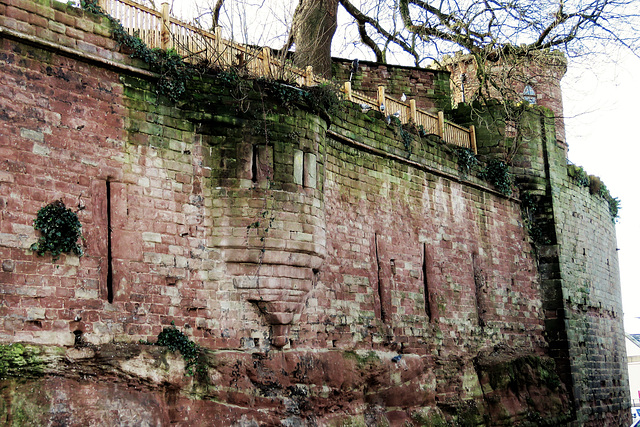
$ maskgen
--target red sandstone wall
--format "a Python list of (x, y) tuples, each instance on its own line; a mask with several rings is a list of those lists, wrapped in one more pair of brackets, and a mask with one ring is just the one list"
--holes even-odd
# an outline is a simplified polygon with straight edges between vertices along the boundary
[[(312, 292), (301, 322), (301, 337), (323, 335), (330, 345), (339, 347), (368, 346), (419, 353), (459, 353), (461, 348), (472, 353), (488, 346), (505, 345), (525, 351), (539, 351), (544, 348), (539, 288), (537, 283), (535, 264), (520, 221), (518, 206), (509, 200), (407, 165), (355, 149), (333, 139), (329, 145), (325, 197), (327, 217), (328, 257), (320, 275), (317, 289)], [(428, 308), (425, 303), (425, 288), (429, 299)], [(332, 325), (324, 330), (318, 325)], [(349, 129), (349, 122), (341, 124)]]
[[(0, 219), (0, 256), (4, 260), (0, 284), (3, 296), (2, 319), (2, 339), (10, 341), (29, 341), (73, 344), (72, 330), (81, 327), (92, 333), (94, 323), (104, 318), (116, 319), (118, 314), (106, 311), (100, 280), (103, 273), (104, 239), (106, 224), (102, 210), (104, 183), (107, 179), (122, 179), (121, 163), (117, 159), (121, 154), (125, 109), (122, 99), (122, 86), (114, 72), (3, 38), (2, 45), (0, 83), (0, 204), (2, 208)], [(51, 263), (50, 257), (40, 258), (27, 249), (35, 240), (32, 223), (38, 208), (60, 198), (72, 209), (85, 208), (78, 213), (88, 242), (87, 255), (80, 259), (74, 256), (64, 257), (57, 263)], [(6, 5), (4, 25), (19, 11)], [(72, 321), (79, 312), (84, 319), (82, 326)], [(66, 31), (83, 37), (81, 30)], [(64, 33), (64, 23), (54, 26)], [(33, 27), (40, 23), (36, 14)]]
[[(54, 344), (72, 344), (75, 330), (92, 343), (151, 338), (172, 321), (190, 327), (194, 338), (206, 346), (237, 348), (269, 335), (269, 328), (238, 286), (228, 281), (225, 250), (211, 235), (245, 234), (247, 225), (262, 207), (254, 204), (252, 214), (220, 206), (221, 195), (211, 190), (210, 170), (220, 167), (196, 131), (194, 124), (175, 108), (153, 106), (157, 101), (148, 82), (128, 77), (123, 80), (113, 71), (3, 38), (2, 148), (3, 152), (1, 246), (4, 304), (2, 335), (6, 340)], [(360, 153), (334, 140), (328, 151), (325, 194), (329, 253), (299, 324), (293, 327), (294, 345), (408, 349), (420, 353), (467, 343), (473, 349), (502, 342), (535, 351), (544, 347), (534, 262), (513, 202), (375, 155)], [(78, 211), (86, 239), (86, 257), (64, 256), (56, 264), (27, 250), (37, 236), (31, 224), (39, 207), (59, 198)], [(107, 276), (108, 215), (112, 228), (113, 303), (108, 302)], [(400, 144), (392, 132), (379, 135), (386, 145)], [(472, 338), (481, 329), (493, 338), (482, 343)], [(425, 281), (429, 292), (431, 322), (425, 311)], [(65, 30), (81, 39), (89, 36)], [(107, 191), (111, 212), (107, 214)]]
[[(1, 244), (5, 298), (3, 336), (6, 340), (72, 344), (76, 330), (93, 343), (151, 338), (170, 322), (191, 327), (193, 336), (207, 346), (236, 348), (268, 334), (268, 327), (238, 287), (229, 282), (224, 247), (207, 237), (232, 232), (239, 238), (262, 206), (253, 206), (253, 214), (220, 206), (220, 195), (210, 189), (209, 174), (221, 165), (207, 160), (211, 155), (192, 123), (175, 107), (153, 107), (157, 100), (149, 83), (126, 77), (124, 87), (118, 75), (101, 67), (3, 38), (2, 148), (3, 152)], [(503, 342), (535, 350), (544, 347), (534, 262), (514, 202), (372, 155), (359, 152), (333, 141), (327, 164), (325, 196), (329, 253), (299, 325), (294, 327), (295, 346), (310, 341), (316, 346), (406, 346), (421, 354), (443, 343), (465, 342), (479, 330), (489, 330), (492, 344)], [(30, 224), (39, 208), (60, 197), (78, 212), (87, 242), (86, 257), (65, 256), (56, 264), (27, 250), (37, 235)], [(22, 4), (23, 10), (7, 5), (5, 23), (27, 33), (38, 32), (39, 25), (57, 30), (41, 33), (77, 49), (88, 39), (99, 46), (109, 46), (109, 41), (99, 36), (105, 29), (93, 21), (56, 12), (26, 27), (11, 20), (15, 16), (28, 18), (29, 5)], [(112, 229), (113, 303), (108, 302), (107, 273), (108, 214)], [(393, 134), (380, 134), (386, 145), (399, 144)], [(431, 322), (425, 309), (425, 281), (429, 294)], [(432, 334), (445, 335), (444, 341), (424, 337)], [(107, 214), (107, 190), (111, 212)], [(481, 345), (471, 338), (472, 348)]]
[[(129, 63), (121, 56), (109, 52), (103, 26), (60, 4), (35, 14), (30, 2), (0, 0), (1, 25), (29, 36), (34, 34), (67, 48), (34, 46), (27, 38), (6, 32), (1, 40), (0, 109), (0, 243), (1, 341), (72, 346), (78, 335), (91, 344), (152, 339), (173, 321), (197, 342), (208, 349), (233, 349), (274, 364), (270, 374), (286, 364), (271, 356), (275, 322), (263, 309), (261, 295), (304, 296), (286, 309), (292, 318), (286, 351), (327, 351), (327, 361), (336, 356), (330, 350), (377, 350), (383, 357), (385, 384), (370, 405), (384, 407), (460, 402), (460, 398), (479, 399), (490, 391), (473, 364), (477, 355), (504, 355), (505, 359), (546, 352), (540, 294), (534, 257), (522, 224), (518, 202), (492, 191), (476, 178), (459, 176), (452, 152), (438, 143), (414, 139), (408, 153), (394, 126), (361, 114), (358, 107), (335, 117), (329, 136), (317, 116), (312, 119), (299, 112), (269, 110), (273, 152), (262, 157), (254, 130), (265, 121), (241, 118), (236, 98), (213, 91), (201, 104), (172, 104), (156, 97), (152, 82), (133, 70), (96, 62), (88, 54)], [(31, 223), (39, 208), (59, 197), (78, 212), (86, 239), (86, 257), (64, 256), (55, 263), (28, 250), (37, 237)], [(254, 372), (244, 374), (241, 391), (227, 374), (223, 394), (232, 404), (251, 405), (251, 397), (273, 377), (264, 377), (254, 361)], [(391, 359), (403, 353), (419, 368), (422, 378), (406, 386)], [(252, 163), (265, 160), (273, 165), (272, 180), (251, 177)], [(257, 294), (241, 280), (257, 264), (263, 266)], [(263, 211), (274, 218), (266, 235), (249, 227)], [(356, 379), (363, 392), (353, 398), (357, 407), (340, 410), (362, 413), (367, 391), (363, 376)], [(273, 398), (260, 394), (260, 404), (269, 409)], [(325, 383), (305, 377), (311, 391)], [(113, 281), (107, 281), (107, 264), (113, 264)], [(528, 402), (513, 412), (525, 417)], [(349, 368), (361, 376), (360, 360)], [(399, 420), (409, 420), (408, 412), (397, 415)], [(321, 372), (334, 375), (328, 363)], [(272, 238), (261, 247), (261, 237)], [(107, 250), (111, 233), (111, 260)]]

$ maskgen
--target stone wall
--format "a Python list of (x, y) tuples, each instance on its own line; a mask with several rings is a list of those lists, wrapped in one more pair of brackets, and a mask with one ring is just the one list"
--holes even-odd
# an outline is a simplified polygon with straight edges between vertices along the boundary
[[(624, 336), (623, 319), (615, 229), (607, 201), (598, 194), (590, 194), (589, 188), (580, 186), (568, 175), (565, 168), (558, 168), (552, 179), (556, 233), (558, 237), (558, 246), (552, 249), (557, 252), (563, 284), (563, 295), (569, 355), (572, 367), (573, 393), (576, 398), (579, 425), (612, 426), (629, 424), (625, 413), (617, 419), (607, 415), (611, 408), (629, 408), (629, 398), (628, 376)], [(551, 156), (559, 157), (557, 152)]]
[[(562, 422), (572, 418), (571, 393), (576, 395), (580, 415), (598, 407), (577, 396), (575, 364), (556, 368), (554, 347), (549, 348), (547, 299), (518, 199), (502, 195), (477, 176), (459, 172), (455, 150), (433, 137), (423, 138), (371, 111), (363, 115), (358, 106), (340, 103), (335, 111), (305, 92), (268, 82), (229, 80), (224, 73), (199, 76), (190, 82), (188, 99), (173, 102), (155, 93), (156, 75), (114, 49), (105, 22), (61, 3), (0, 0), (2, 73), (0, 77), (0, 255), (1, 261), (0, 384), (0, 418), (5, 424), (36, 423), (94, 424), (100, 414), (120, 413), (122, 423), (172, 423), (183, 426), (211, 419), (222, 425), (266, 424), (331, 425), (350, 423), (505, 425), (528, 422)], [(31, 224), (39, 208), (60, 198), (79, 215), (86, 241), (85, 256), (40, 257), (28, 248), (38, 237)], [(185, 376), (182, 358), (161, 347), (144, 345), (173, 324), (204, 349), (194, 377)], [(624, 408), (611, 404), (603, 416), (608, 420), (624, 419)], [(610, 375), (623, 360), (607, 362)], [(602, 327), (598, 339), (615, 341)], [(571, 336), (562, 344), (571, 349), (576, 340)], [(586, 319), (575, 309), (570, 319)], [(583, 392), (597, 393), (592, 383)]]
[[(492, 132), (504, 134), (501, 130), (491, 130), (478, 125), (479, 152), (487, 156), (502, 152), (515, 152), (512, 170), (525, 204), (524, 217), (537, 244), (546, 336), (551, 354), (560, 368), (560, 375), (572, 392), (577, 419), (576, 425), (623, 425), (627, 423), (626, 409), (629, 405), (627, 384), (626, 356), (623, 350), (624, 335), (622, 319), (620, 286), (614, 221), (607, 200), (579, 183), (569, 175), (564, 148), (555, 138), (554, 115), (547, 109), (539, 108), (523, 116), (522, 125), (526, 135), (538, 135), (521, 141), (517, 150), (513, 150), (513, 142), (492, 137)], [(620, 418), (604, 415), (613, 407), (618, 408)], [(497, 110), (492, 112), (494, 118), (500, 116)]]

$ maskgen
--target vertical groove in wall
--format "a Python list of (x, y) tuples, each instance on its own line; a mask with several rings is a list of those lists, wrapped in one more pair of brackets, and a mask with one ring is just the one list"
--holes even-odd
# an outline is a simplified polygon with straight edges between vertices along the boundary
[(485, 325), (485, 317), (486, 309), (484, 304), (484, 300), (482, 296), (484, 291), (485, 291), (486, 281), (483, 270), (479, 264), (478, 258), (478, 254), (474, 252), (472, 255), (472, 262), (474, 281), (475, 287), (476, 307), (479, 327), (483, 328)]
[(108, 268), (107, 275), (107, 299), (109, 303), (112, 303), (114, 298), (113, 287), (113, 271), (112, 248), (112, 237), (111, 214), (111, 183), (108, 181), (106, 181), (106, 192), (107, 214), (107, 264)]
[(427, 246), (426, 241), (423, 245), (423, 261), (422, 265), (423, 285), (424, 293), (425, 313), (430, 323), (432, 321), (432, 317), (430, 296), (429, 287), (429, 281), (427, 265), (428, 255), (427, 250)]
[(252, 182), (256, 183), (257, 181), (258, 183), (258, 148), (256, 145), (252, 145), (252, 149), (251, 160), (252, 161), (251, 168), (251, 172)]
[(384, 287), (382, 277), (382, 267), (380, 261), (378, 240), (378, 236), (376, 232), (374, 235), (375, 252), (377, 271), (377, 288), (378, 298), (380, 305), (380, 316), (382, 321), (386, 323), (386, 313), (384, 301)]
[(567, 313), (563, 296), (565, 283), (562, 274), (562, 264), (559, 250), (552, 182), (554, 179), (549, 150), (549, 145), (557, 144), (555, 138), (547, 138), (547, 124), (545, 117), (541, 114), (540, 119), (542, 155), (545, 177), (545, 195), (541, 203), (544, 207), (545, 237), (548, 243), (542, 247), (542, 252), (539, 256), (539, 268), (543, 291), (542, 295), (545, 318), (545, 332), (548, 338), (550, 354), (555, 360), (560, 378), (565, 384), (574, 404), (574, 412), (580, 404), (579, 390), (575, 393), (577, 385), (574, 381), (574, 368), (571, 356), (569, 333), (567, 329)]

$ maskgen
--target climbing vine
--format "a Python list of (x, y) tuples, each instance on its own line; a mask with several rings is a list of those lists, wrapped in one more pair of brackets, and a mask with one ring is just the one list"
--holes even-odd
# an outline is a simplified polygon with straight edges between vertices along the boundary
[(468, 175), (473, 169), (477, 167), (479, 163), (477, 158), (472, 151), (466, 148), (459, 147), (455, 152), (457, 159), (458, 169), (462, 175)]
[(496, 159), (491, 159), (483, 169), (479, 173), (480, 178), (485, 179), (495, 186), (497, 190), (506, 195), (511, 195), (512, 193), (513, 179), (508, 166), (507, 163), (502, 160)]
[(62, 200), (58, 200), (45, 206), (39, 210), (33, 224), (35, 229), (40, 231), (41, 235), (37, 242), (31, 245), (31, 249), (41, 256), (49, 252), (52, 254), (54, 261), (58, 259), (61, 253), (73, 253), (79, 256), (83, 256), (83, 249), (77, 242), (82, 239), (81, 224), (76, 213), (66, 207)]
[(547, 235), (547, 231), (548, 224), (543, 220), (539, 219), (539, 210), (541, 203), (540, 196), (536, 196), (528, 191), (521, 192), (522, 215), (526, 229), (527, 229), (532, 240), (535, 245), (546, 245), (551, 243), (551, 241)]
[(160, 346), (166, 346), (171, 352), (179, 351), (185, 361), (185, 370), (188, 376), (192, 376), (194, 373), (194, 366), (197, 371), (200, 367), (198, 363), (199, 358), (203, 350), (185, 334), (176, 328), (173, 322), (171, 326), (163, 328), (159, 335), (155, 345)]
[(193, 74), (195, 70), (191, 65), (186, 63), (174, 49), (164, 50), (157, 48), (150, 48), (138, 37), (130, 35), (118, 20), (112, 17), (103, 10), (98, 4), (97, 0), (82, 0), (81, 5), (82, 9), (91, 13), (107, 18), (111, 25), (114, 39), (119, 43), (131, 50), (130, 57), (140, 59), (149, 65), (152, 70), (160, 75), (156, 88), (157, 93), (166, 96), (174, 101), (178, 100), (186, 91), (186, 85), (188, 80)]

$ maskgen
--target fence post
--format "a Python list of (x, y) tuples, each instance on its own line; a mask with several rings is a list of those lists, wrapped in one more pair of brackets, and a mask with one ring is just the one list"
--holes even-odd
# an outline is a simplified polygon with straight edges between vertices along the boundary
[(214, 29), (214, 42), (213, 49), (214, 51), (210, 59), (214, 63), (222, 63), (221, 57), (222, 55), (222, 31), (220, 26), (216, 26)]
[(346, 100), (351, 101), (352, 101), (352, 97), (351, 82), (348, 82), (348, 81), (344, 83), (344, 91), (346, 96)]
[(99, 0), (98, 3), (99, 7), (106, 12), (109, 13), (109, 11), (107, 9), (107, 0)]
[(409, 99), (410, 109), (410, 120), (414, 122), (413, 123), (417, 125), (417, 108), (415, 99), (411, 99), (410, 101)]
[(438, 127), (439, 135), (443, 140), (444, 138), (444, 129), (445, 127), (444, 114), (442, 111), (438, 111)]
[(306, 87), (307, 86), (311, 86), (313, 83), (313, 66), (310, 65), (305, 68), (305, 71), (304, 79)]
[(271, 75), (271, 50), (270, 48), (265, 46), (262, 50), (263, 58), (263, 73), (265, 77), (270, 77)]
[(163, 2), (161, 5), (161, 48), (165, 50), (169, 49), (170, 37), (170, 17), (169, 12), (170, 8), (168, 2)]
[(477, 147), (475, 129), (474, 125), (470, 125), (469, 129), (470, 147), (474, 154), (475, 155), (477, 155)]
[(377, 98), (378, 104), (378, 109), (386, 115), (383, 110), (386, 109), (385, 102), (385, 87), (381, 85), (378, 88)]

